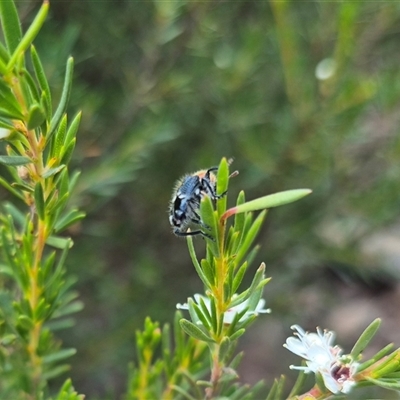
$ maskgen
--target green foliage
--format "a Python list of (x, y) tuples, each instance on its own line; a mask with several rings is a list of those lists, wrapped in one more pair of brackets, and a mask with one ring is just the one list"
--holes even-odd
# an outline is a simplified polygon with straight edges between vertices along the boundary
[[(69, 177), (68, 166), (79, 122), (79, 114), (68, 128), (65, 112), (72, 81), (73, 59), (68, 59), (63, 92), (56, 113), (52, 117), (49, 85), (38, 54), (31, 43), (41, 28), (47, 14), (49, 3), (45, 1), (27, 31), (22, 34), (16, 8), (12, 1), (3, 1), (0, 6), (0, 14), (6, 46), (2, 52), (0, 85), (1, 89), (1, 126), (8, 131), (3, 137), (6, 154), (1, 156), (0, 162), (9, 173), (1, 178), (1, 183), (13, 196), (22, 201), (19, 206), (6, 202), (1, 207), (0, 250), (1, 269), (0, 274), (0, 373), (2, 377), (0, 385), (0, 397), (6, 399), (44, 399), (47, 395), (49, 380), (69, 370), (65, 360), (76, 353), (76, 349), (62, 349), (60, 343), (53, 334), (54, 328), (73, 313), (81, 309), (81, 303), (76, 299), (77, 294), (71, 290), (72, 280), (66, 276), (65, 260), (72, 241), (65, 237), (54, 237), (55, 233), (80, 220), (85, 215), (75, 210), (66, 209), (66, 204), (74, 182)], [(78, 400), (84, 398), (75, 392), (69, 379), (64, 385), (55, 399)], [(27, 53), (29, 47), (33, 72), (25, 68)], [(51, 251), (51, 246), (60, 249)]]
[(351, 355), (353, 359), (357, 359), (361, 352), (366, 348), (370, 341), (375, 335), (380, 326), (381, 322), (380, 318), (375, 320), (368, 326), (355, 344), (350, 354), (352, 354)]
[(55, 400), (84, 400), (84, 396), (83, 395), (79, 395), (74, 389), (72, 385), (71, 380), (68, 379), (64, 384), (60, 390), (58, 394), (54, 399)]
[[(187, 236), (189, 252), (195, 268), (205, 287), (205, 296), (197, 295), (189, 299), (186, 305), (178, 307), (189, 310), (191, 321), (181, 318), (180, 325), (183, 331), (195, 340), (206, 343), (208, 347), (210, 363), (210, 380), (198, 382), (195, 390), (185, 392), (182, 387), (180, 392), (190, 399), (235, 398), (255, 399), (262, 382), (254, 386), (242, 386), (238, 383), (237, 362), (234, 355), (237, 342), (260, 312), (270, 311), (262, 308), (265, 301), (261, 299), (264, 287), (270, 281), (265, 276), (265, 265), (263, 264), (258, 268), (248, 288), (239, 290), (244, 275), (251, 260), (245, 257), (252, 255), (251, 247), (265, 217), (265, 211), (257, 218), (253, 218), (252, 211), (259, 210), (264, 207), (273, 207), (294, 201), (310, 193), (309, 189), (281, 193), (246, 202), (242, 191), (239, 195), (236, 206), (228, 210), (226, 195), (218, 198), (215, 207), (210, 197), (206, 196), (202, 199), (200, 206), (201, 221), (207, 228), (208, 235), (205, 239), (207, 245), (206, 258), (199, 262), (195, 253), (192, 236)], [(229, 174), (229, 162), (224, 158), (219, 165), (217, 176), (217, 195), (228, 192)], [(282, 391), (282, 382), (271, 387), (272, 398), (280, 398)], [(228, 227), (228, 217), (235, 215), (233, 223)], [(200, 390), (204, 385), (204, 391)]]
[[(256, 240), (264, 246), (253, 257), (264, 260), (274, 281), (271, 296), (271, 307), (286, 318), (303, 313), (310, 322), (335, 312), (339, 287), (351, 281), (353, 290), (365, 285), (371, 290), (397, 282), (392, 258), (365, 252), (370, 235), (381, 234), (395, 223), (398, 213), (398, 173), (399, 145), (397, 123), (400, 78), (397, 58), (399, 7), (395, 2), (273, 2), (204, 2), (182, 1), (177, 3), (120, 1), (117, 8), (114, 3), (74, 2), (52, 2), (51, 16), (36, 42), (44, 69), (49, 72), (55, 100), (61, 85), (60, 64), (71, 52), (77, 61), (71, 105), (82, 110), (84, 117), (73, 160), (84, 171), (73, 195), (73, 202), (85, 208), (90, 215), (78, 233), (87, 240), (76, 240), (71, 267), (78, 276), (78, 287), (87, 305), (76, 333), (82, 342), (80, 355), (73, 359), (75, 375), (91, 394), (114, 392), (116, 398), (123, 388), (124, 367), (134, 350), (130, 335), (149, 312), (156, 320), (168, 321), (171, 305), (189, 295), (195, 282), (184, 246), (171, 235), (165, 212), (174, 180), (184, 173), (215, 164), (222, 156), (233, 157), (241, 174), (229, 185), (235, 199), (237, 187), (244, 189), (249, 199), (302, 186), (313, 188), (314, 195), (287, 207), (276, 209)], [(298, 297), (290, 294), (305, 292), (321, 297), (310, 307), (299, 307)], [(85, 327), (100, 319), (105, 323), (88, 337)], [(321, 279), (328, 289), (319, 291), (311, 285)], [(319, 303), (328, 304), (329, 314), (320, 310)], [(115, 341), (124, 349), (115, 357)], [(316, 76), (321, 67), (332, 74)], [(26, 16), (27, 3), (17, 3)], [(73, 337), (65, 335), (71, 346), (75, 346)], [(315, 297), (303, 295), (305, 303)], [(264, 346), (261, 341), (247, 346)], [(271, 370), (265, 362), (261, 368)]]
[(190, 389), (198, 391), (196, 384), (197, 380), (202, 377), (207, 369), (207, 356), (206, 347), (202, 342), (186, 336), (180, 327), (179, 322), (182, 316), (177, 311), (173, 330), (174, 344), (171, 343), (171, 329), (167, 323), (161, 330), (158, 324), (147, 318), (143, 332), (138, 331), (136, 335), (138, 365), (131, 365), (128, 384), (128, 392), (124, 398), (128, 399), (147, 399), (151, 398), (174, 399), (180, 398), (179, 394)]
[[(245, 257), (252, 254), (250, 247), (266, 214), (262, 212), (260, 222), (253, 218), (252, 212), (260, 209), (261, 205), (273, 207), (295, 201), (308, 194), (309, 190), (293, 190), (264, 197), (246, 202), (243, 191), (239, 194), (236, 207), (226, 210), (226, 196), (217, 196), (216, 205), (207, 194), (201, 200), (198, 210), (202, 226), (208, 233), (204, 238), (207, 247), (205, 259), (198, 261), (194, 248), (192, 235), (187, 236), (188, 248), (196, 271), (205, 286), (205, 295), (196, 294), (184, 304), (178, 304), (177, 308), (187, 310), (190, 316), (190, 321), (177, 313), (175, 319), (175, 349), (171, 350), (168, 324), (162, 334), (158, 325), (147, 317), (144, 332), (138, 332), (136, 340), (138, 365), (131, 369), (127, 399), (170, 398), (172, 392), (187, 399), (261, 399), (259, 391), (264, 385), (261, 381), (254, 385), (241, 385), (237, 370), (242, 353), (235, 354), (238, 340), (260, 313), (270, 312), (264, 307), (263, 290), (269, 279), (265, 279), (265, 264), (261, 263), (248, 287), (244, 289), (241, 284), (250, 260)], [(349, 354), (343, 354), (343, 349), (334, 343), (335, 332), (317, 328), (317, 333), (308, 333), (299, 326), (294, 324), (295, 338), (288, 338), (284, 347), (306, 360), (301, 367), (290, 367), (301, 371), (287, 398), (293, 400), (310, 399), (321, 400), (331, 398), (332, 394), (349, 394), (357, 386), (377, 386), (391, 390), (399, 390), (398, 378), (400, 369), (400, 349), (388, 354), (392, 347), (388, 345), (369, 360), (359, 365), (363, 352), (377, 332), (381, 322), (377, 318), (362, 333)], [(207, 379), (198, 380), (200, 376), (192, 372), (193, 365), (197, 365), (197, 359), (183, 360), (181, 353), (185, 339), (184, 332), (188, 335), (187, 345), (194, 343), (203, 345), (203, 356), (201, 370)], [(218, 194), (227, 193), (229, 180), (229, 164), (224, 157), (219, 166), (217, 176), (222, 182), (217, 186)], [(265, 398), (279, 400), (285, 398), (285, 377), (273, 382)], [(315, 386), (304, 393), (305, 373), (315, 373)], [(180, 372), (189, 381), (171, 382), (166, 378), (178, 377)], [(234, 215), (239, 218), (228, 225), (229, 217)], [(162, 340), (161, 356), (155, 356)]]
[[(398, 161), (400, 152), (397, 117), (400, 80), (397, 55), (399, 7), (395, 2), (201, 2), (142, 2), (120, 1), (117, 8), (112, 2), (53, 2), (51, 16), (35, 42), (38, 52), (32, 46), (25, 66), (17, 66), (24, 81), (21, 91), (31, 101), (23, 111), (5, 82), (0, 80), (0, 127), (8, 130), (10, 142), (30, 146), (25, 136), (14, 128), (14, 116), (27, 123), (27, 127), (47, 132), (57, 103), (64, 60), (72, 52), (77, 60), (72, 106), (83, 108), (85, 117), (72, 162), (79, 162), (85, 171), (72, 194), (73, 178), (65, 168), (76, 142), (67, 139), (63, 126), (69, 122), (60, 112), (62, 121), (52, 135), (60, 135), (46, 151), (62, 155), (41, 176), (59, 179), (61, 195), (54, 192), (48, 209), (73, 196), (72, 202), (86, 207), (92, 216), (84, 225), (85, 242), (77, 239), (71, 267), (79, 277), (79, 288), (88, 303), (76, 333), (82, 342), (80, 356), (73, 357), (75, 376), (89, 393), (121, 392), (120, 375), (133, 350), (129, 336), (148, 313), (163, 321), (169, 315), (170, 305), (192, 290), (184, 246), (170, 234), (164, 212), (174, 177), (203, 165), (211, 165), (223, 155), (233, 156), (241, 174), (238, 180), (250, 198), (302, 185), (313, 188), (314, 195), (301, 202), (274, 211), (263, 230), (259, 219), (261, 249), (248, 241), (249, 255), (244, 248), (233, 280), (235, 291), (246, 282), (250, 260), (262, 256), (275, 280), (271, 295), (275, 314), (307, 313), (307, 321), (317, 319), (306, 306), (299, 309), (299, 293), (319, 293), (310, 285), (318, 279), (329, 279), (329, 290), (323, 290), (323, 298), (331, 310), (339, 303), (337, 287), (332, 290), (331, 272), (355, 286), (396, 283), (391, 261), (362, 251), (370, 234), (386, 232), (398, 216)], [(0, 44), (0, 74), (7, 75), (10, 62), (30, 20), (32, 2), (16, 2), (24, 18), (20, 24), (14, 2), (1, 1), (5, 44)], [(0, 184), (23, 203), (36, 188), (19, 177), (1, 177)], [(239, 233), (252, 222), (236, 213), (230, 253), (234, 255), (242, 240)], [(82, 217), (76, 209), (56, 218), (53, 233), (57, 234)], [(199, 263), (204, 285), (214, 284), (212, 264), (205, 259)], [(24, 165), (30, 158), (16, 154), (0, 156), (0, 164)], [(63, 251), (72, 244), (53, 234), (45, 242)], [(101, 315), (102, 329), (92, 329), (90, 336), (84, 329)], [(321, 79), (315, 71), (327, 65), (332, 72)], [(10, 279), (10, 266), (0, 265), (1, 274)], [(19, 226), (29, 228), (24, 209)], [(66, 333), (65, 338), (74, 347), (74, 338)], [(24, 63), (15, 56), (11, 63)], [(115, 344), (122, 350), (116, 355)]]

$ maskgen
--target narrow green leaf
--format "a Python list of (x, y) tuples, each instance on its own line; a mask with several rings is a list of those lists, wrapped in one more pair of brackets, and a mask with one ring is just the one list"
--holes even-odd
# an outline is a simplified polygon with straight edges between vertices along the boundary
[(0, 107), (0, 116), (1, 118), (10, 119), (14, 119), (23, 120), (23, 114), (19, 111), (17, 111), (13, 108), (8, 106), (10, 105), (3, 102), (3, 98), (2, 100), (0, 96), (0, 102), (2, 103)]
[(45, 113), (46, 117), (46, 123), (42, 128), (42, 132), (45, 137), (47, 134), (47, 130), (49, 126), (49, 122), (51, 118), (51, 111), (52, 113), (50, 101), (45, 91), (42, 91), (40, 98), (40, 103)]
[(247, 315), (246, 318), (243, 319), (237, 323), (236, 330), (245, 329), (246, 329), (258, 318), (258, 314), (250, 314), (252, 315)]
[(64, 247), (53, 274), (51, 274), (48, 280), (46, 285), (46, 289), (59, 279), (63, 274), (63, 269), (64, 265), (68, 252), (70, 248), (71, 247), (69, 242), (66, 242)]
[(388, 356), (380, 363), (378, 367), (374, 369), (374, 376), (378, 377), (383, 377), (388, 374), (398, 369), (399, 365), (399, 361), (398, 361), (400, 350), (397, 350)]
[(202, 380), (198, 380), (197, 379), (196, 384), (202, 387), (212, 387), (212, 383), (208, 381)]
[(41, 106), (38, 104), (33, 104), (29, 109), (27, 126), (29, 130), (34, 129), (41, 125), (45, 120), (45, 113)]
[(0, 18), (4, 36), (6, 43), (7, 49), (10, 54), (14, 52), (22, 38), (22, 33), (19, 19), (17, 10), (14, 1), (8, 1), (2, 0), (0, 3)]
[(358, 369), (357, 367), (357, 372), (360, 372), (372, 365), (384, 357), (393, 349), (394, 345), (391, 343), (386, 346), (375, 354), (371, 359), (359, 365)]
[(48, 312), (50, 309), (50, 305), (45, 302), (47, 301), (43, 298), (41, 298), (35, 310), (33, 310), (34, 317), (34, 321), (36, 322), (40, 322), (45, 320), (46, 318), (47, 320)]
[[(239, 376), (236, 371), (235, 371), (231, 369), (227, 369), (229, 370), (224, 370), (224, 372), (220, 378), (220, 380), (219, 381), (224, 384), (233, 384), (233, 381), (237, 381), (239, 377)], [(247, 397), (247, 399), (242, 397), (240, 400), (249, 400)], [(236, 395), (236, 390), (235, 393)]]
[[(210, 307), (208, 307), (204, 300), (204, 298), (205, 297), (201, 296), (199, 298), (199, 306), (200, 306), (202, 311), (204, 315), (207, 319), (207, 320), (213, 322), (211, 321), (212, 319), (210, 309)], [(210, 301), (213, 301), (213, 299), (210, 299)]]
[(207, 279), (207, 280), (210, 284), (209, 288), (213, 287), (215, 283), (215, 270), (210, 264), (208, 260), (204, 259), (202, 259), (201, 262), (201, 267), (203, 272)]
[(400, 390), (400, 381), (396, 379), (397, 380), (390, 380), (392, 381), (379, 379), (374, 379), (368, 376), (365, 376), (365, 379), (377, 386), (383, 387), (383, 388), (391, 390)]
[(11, 215), (13, 221), (14, 221), (21, 226), (25, 226), (26, 218), (27, 216), (12, 203), (10, 202), (4, 202), (3, 206), (7, 213)]
[(18, 166), (27, 164), (31, 162), (31, 161), (28, 157), (20, 156), (0, 156), (0, 164), (2, 164), (8, 166)]
[[(7, 64), (10, 57), (10, 55), (7, 49), (0, 40), (0, 60), (6, 64)], [(0, 23), (1, 21), (1, 15), (0, 17)], [(1, 10), (0, 12), (1, 14)]]
[(191, 322), (185, 319), (181, 319), (179, 322), (182, 329), (190, 336), (198, 340), (207, 342), (212, 343), (216, 342), (204, 332), (201, 329)]
[(41, 89), (45, 94), (45, 98), (47, 114), (51, 116), (51, 94), (49, 85), (47, 79), (46, 75), (39, 57), (34, 46), (32, 44), (31, 49), (31, 56), (33, 67), (34, 67), (35, 75)]
[(310, 189), (294, 189), (269, 195), (250, 201), (227, 210), (225, 214), (220, 218), (225, 219), (232, 215), (239, 213), (248, 212), (276, 207), (296, 201), (304, 197), (312, 192)]
[(21, 193), (17, 190), (14, 189), (5, 179), (0, 176), (0, 184), (9, 191), (15, 196), (21, 200), (23, 200), (24, 202), (25, 199), (22, 193)]
[(66, 142), (65, 144), (65, 139), (67, 131), (67, 114), (64, 114), (60, 122), (55, 134), (54, 140), (54, 144), (52, 153), (52, 157), (55, 157), (61, 160), (62, 156), (63, 156), (62, 150), (67, 144)]
[(83, 219), (86, 215), (87, 214), (83, 212), (76, 209), (74, 209), (69, 211), (66, 215), (62, 216), (57, 222), (54, 229), (56, 233), (62, 231), (66, 229), (77, 222)]
[[(8, 233), (7, 231), (9, 227), (11, 231), (11, 226), (9, 225), (10, 223), (11, 217), (7, 218), (5, 226), (1, 229), (1, 244), (3, 249), (3, 253), (5, 260), (6, 264), (12, 267), (12, 270), (17, 272), (18, 274), (20, 266), (14, 254), (15, 252), (15, 246), (14, 248), (13, 243), (8, 237)], [(13, 236), (12, 239), (14, 239)]]
[(245, 333), (245, 329), (244, 328), (240, 328), (242, 329), (239, 329), (228, 338), (233, 342), (234, 341), (235, 341)]
[(232, 267), (229, 267), (227, 273), (224, 284), (224, 295), (225, 301), (229, 301), (232, 296), (235, 292), (231, 291), (233, 290), (233, 287), (234, 271)]
[(17, 320), (17, 325), (18, 325), (23, 329), (29, 331), (33, 329), (34, 327), (34, 323), (32, 319), (26, 315), (20, 315)]
[(191, 236), (187, 236), (187, 242), (190, 256), (197, 273), (202, 281), (206, 288), (211, 288), (212, 283), (209, 281), (209, 277), (204, 273), (197, 259), (193, 243), (193, 239)]
[(191, 299), (189, 299), (189, 311), (192, 306), (194, 312), (196, 313), (197, 319), (198, 320), (201, 322), (206, 329), (207, 330), (209, 330), (211, 326), (210, 323), (210, 322), (207, 318), (207, 317), (196, 303)]
[[(21, 142), (19, 143), (28, 149), (30, 145), (28, 140), (26, 136), (22, 133), (21, 132), (14, 129), (7, 137), (6, 135), (7, 140), (11, 142), (12, 143)], [(15, 180), (18, 180), (19, 176), (16, 170), (14, 168), (14, 174), (11, 172)], [(11, 154), (11, 152), (7, 155), (17, 155), (17, 153), (13, 152)]]
[(257, 244), (250, 250), (246, 257), (246, 260), (250, 266), (252, 264), (255, 258), (261, 247), (259, 244)]
[(282, 393), (284, 385), (285, 380), (285, 376), (281, 376), (279, 379), (275, 379), (266, 399), (267, 400), (280, 400), (282, 397)]
[(58, 393), (56, 398), (54, 399), (57, 400), (84, 400), (85, 396), (83, 395), (79, 395), (75, 390), (70, 379), (67, 379)]
[(367, 346), (371, 340), (375, 335), (380, 326), (381, 322), (381, 319), (377, 318), (366, 328), (357, 341), (352, 349), (350, 355), (354, 358), (352, 359), (356, 360), (360, 354)]
[(46, 321), (44, 325), (52, 331), (55, 331), (67, 329), (73, 327), (75, 324), (75, 319), (73, 318), (62, 318), (64, 319)]
[[(70, 366), (67, 364), (63, 364), (55, 367), (53, 367), (42, 375), (42, 379), (46, 381), (54, 378), (70, 370)], [(71, 400), (69, 396), (70, 395), (65, 399), (65, 397), (59, 397), (56, 399), (64, 400)], [(78, 398), (83, 400), (83, 397), (77, 396), (79, 397), (74, 398), (73, 396), (73, 400), (78, 400)]]
[(180, 322), (179, 322), (182, 318), (182, 313), (178, 310), (176, 310), (174, 317), (174, 321), (173, 332), (174, 336), (175, 352), (177, 356), (183, 354), (185, 339), (185, 335), (181, 328), (180, 327)]
[[(171, 338), (170, 325), (167, 323), (163, 325), (162, 332), (162, 340), (161, 338), (162, 346), (162, 352), (165, 363), (165, 366), (168, 368), (171, 361)], [(167, 373), (170, 373), (169, 369)]]
[(46, 284), (47, 279), (48, 281), (49, 276), (52, 276), (54, 263), (55, 263), (56, 251), (52, 251), (45, 259), (43, 263), (42, 264), (42, 268), (40, 268), (39, 273), (39, 283), (43, 288)]
[[(225, 156), (221, 161), (218, 169), (217, 176), (217, 194), (220, 195), (224, 194), (228, 190), (229, 172), (229, 164)], [(227, 197), (225, 194), (222, 198), (217, 201), (217, 206), (218, 216), (220, 216), (226, 211)]]
[(20, 80), (24, 98), (26, 104), (30, 105), (33, 103), (40, 103), (40, 94), (36, 83), (29, 72), (28, 72), (24, 67), (20, 73), (21, 80), (20, 78)]
[(35, 204), (37, 213), (40, 219), (43, 220), (45, 219), (45, 205), (43, 189), (42, 185), (39, 181), (35, 186), (34, 192)]
[(26, 299), (21, 299), (19, 302), (15, 301), (12, 304), (15, 311), (22, 316), (26, 316), (31, 319), (33, 318), (31, 307), (29, 301)]
[(11, 345), (16, 341), (17, 337), (15, 334), (5, 334), (7, 335), (2, 335), (1, 340), (1, 345), (6, 346)]
[[(259, 289), (252, 292), (249, 297), (248, 302), (248, 307), (249, 311), (254, 311), (256, 308), (258, 304), (261, 299), (263, 292), (263, 287)], [(266, 280), (269, 282), (270, 279)], [(265, 281), (264, 279), (262, 282)]]
[(57, 196), (57, 192), (56, 188), (53, 188), (53, 190), (49, 195), (49, 196), (46, 200), (47, 213), (49, 214), (49, 226), (54, 227), (55, 220), (56, 216), (56, 211), (62, 211), (69, 198), (69, 194), (68, 193), (62, 196)]
[(67, 165), (70, 161), (72, 157), (73, 152), (75, 147), (76, 142), (76, 138), (75, 138), (66, 146), (68, 147), (64, 147), (62, 153), (63, 155), (60, 162)]
[[(239, 328), (238, 327), (239, 321), (244, 317), (248, 310), (247, 306), (246, 308), (245, 306), (244, 308), (234, 314), (233, 318), (229, 325), (227, 332), (226, 330), (226, 335), (229, 336), (230, 336), (236, 332), (237, 330), (244, 327), (240, 324)], [(248, 317), (247, 315), (246, 320)]]
[[(226, 243), (227, 241), (226, 248), (226, 255), (235, 257), (236, 255), (237, 249), (240, 243), (240, 232), (234, 231), (234, 229), (231, 225), (229, 228)], [(239, 214), (242, 215), (244, 214)]]
[(220, 344), (218, 355), (218, 357), (221, 363), (226, 364), (226, 358), (230, 355), (232, 347), (232, 343), (229, 337), (225, 336), (222, 340)]
[(63, 316), (76, 313), (81, 311), (84, 307), (83, 302), (79, 301), (75, 301), (71, 303), (68, 303), (70, 304), (64, 306), (57, 311), (57, 317)]
[(257, 217), (248, 230), (243, 238), (242, 242), (237, 250), (235, 261), (236, 266), (239, 265), (249, 250), (261, 228), (267, 214), (267, 210), (263, 210)]
[(184, 399), (189, 400), (196, 400), (196, 397), (192, 396), (188, 391), (181, 387), (176, 385), (171, 385), (172, 389), (184, 398)]
[(13, 132), (14, 128), (14, 127), (11, 121), (12, 120), (10, 120), (6, 118), (0, 118), (0, 128), (5, 128), (3, 129), (10, 131), (8, 132), (2, 131), (0, 137), (0, 139), (3, 139), (9, 136), (12, 130)]
[(233, 282), (232, 289), (233, 293), (236, 293), (241, 283), (245, 273), (247, 271), (248, 265), (247, 261), (245, 261), (239, 269), (235, 275)]
[(67, 133), (65, 139), (65, 143), (69, 144), (70, 143), (76, 138), (77, 132), (79, 128), (82, 113), (80, 112), (79, 111), (72, 121), (67, 131)]
[(44, 173), (42, 174), (42, 178), (46, 179), (56, 174), (65, 168), (67, 166), (64, 164), (60, 165), (58, 167), (46, 169)]
[(54, 134), (57, 128), (60, 121), (66, 110), (70, 94), (72, 82), (74, 61), (72, 57), (70, 57), (67, 62), (66, 70), (63, 89), (60, 101), (56, 111), (52, 119), (50, 124), (50, 128), (48, 134), (48, 140)]
[[(239, 236), (237, 243), (239, 245), (241, 241), (244, 234), (245, 216), (243, 213), (237, 213), (239, 214), (235, 214), (234, 223), (234, 232), (238, 232)], [(238, 196), (236, 203), (237, 206), (245, 203), (245, 196), (244, 191), (241, 191)], [(233, 249), (233, 253), (237, 252)]]
[(219, 329), (220, 331), (219, 324), (217, 317), (217, 312), (215, 299), (213, 297), (211, 298), (210, 299), (210, 305), (211, 317), (211, 321), (213, 329), (213, 332), (218, 333)]
[(72, 193), (76, 185), (81, 174), (81, 172), (79, 171), (74, 171), (72, 174), (72, 175), (68, 184), (68, 191)]
[(71, 248), (73, 245), (73, 241), (69, 238), (60, 237), (54, 236), (49, 236), (46, 242), (46, 244), (47, 244), (56, 248), (63, 249), (68, 248), (66, 247)]
[(70, 349), (63, 349), (53, 353), (46, 355), (42, 357), (42, 363), (47, 364), (63, 360), (72, 356), (76, 354), (76, 349), (72, 348), (68, 348)]
[(59, 192), (59, 199), (70, 192), (70, 183), (69, 179), (68, 170), (67, 168), (64, 168), (58, 176), (57, 176), (55, 181), (56, 183), (57, 188)]
[(243, 291), (243, 292), (236, 296), (232, 298), (230, 305), (231, 308), (236, 306), (242, 303), (249, 298), (250, 293), (250, 289), (247, 289)]
[[(26, 51), (26, 50), (31, 44), (41, 28), (46, 18), (49, 8), (49, 4), (48, 0), (44, 0), (40, 9), (38, 13), (25, 34), (19, 42), (16, 48), (13, 49), (13, 52), (7, 66), (7, 69), (10, 70), (14, 65), (18, 59), (19, 56)], [(0, 3), (10, 3), (7, 1), (3, 1)]]
[(2, 75), (6, 75), (7, 71), (7, 66), (5, 62), (0, 58), (0, 74)]
[(230, 362), (229, 367), (235, 370), (239, 367), (240, 363), (242, 360), (244, 354), (243, 350), (236, 355), (234, 357), (232, 361)]
[[(257, 270), (255, 274), (252, 282), (249, 288), (249, 296), (250, 296), (256, 291), (257, 291), (264, 280), (265, 266), (264, 262), (263, 264), (262, 262), (260, 266)], [(268, 278), (267, 282), (269, 280)]]
[(7, 113), (13, 117), (11, 118), (23, 120), (24, 116), (20, 104), (16, 98), (14, 93), (11, 89), (8, 83), (4, 79), (0, 78), (0, 98), (1, 108), (4, 114)]
[(216, 258), (219, 256), (218, 237), (217, 222), (215, 216), (212, 200), (206, 195), (201, 201), (200, 208), (200, 212), (201, 218), (203, 222), (208, 228), (202, 228), (204, 232), (211, 236), (214, 239), (206, 238), (209, 250), (210, 249)]

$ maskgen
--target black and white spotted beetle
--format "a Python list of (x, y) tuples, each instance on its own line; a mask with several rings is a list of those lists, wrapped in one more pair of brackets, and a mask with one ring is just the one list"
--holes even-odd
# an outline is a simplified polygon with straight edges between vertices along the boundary
[[(205, 196), (209, 196), (212, 200), (216, 200), (226, 195), (226, 192), (220, 195), (216, 194), (216, 176), (213, 172), (218, 170), (218, 167), (213, 167), (206, 170), (201, 170), (194, 173), (186, 175), (178, 181), (173, 192), (173, 196), (171, 200), (169, 211), (169, 220), (175, 235), (180, 236), (188, 236), (201, 235), (213, 239), (213, 238), (201, 229), (208, 229), (208, 226), (203, 223), (199, 214), (200, 205), (201, 199)], [(198, 229), (188, 232), (188, 228), (193, 225), (201, 227)]]

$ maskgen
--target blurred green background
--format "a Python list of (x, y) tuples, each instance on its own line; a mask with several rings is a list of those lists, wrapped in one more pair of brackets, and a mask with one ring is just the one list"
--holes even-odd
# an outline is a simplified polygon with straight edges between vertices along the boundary
[[(248, 199), (278, 191), (305, 187), (313, 189), (313, 194), (300, 202), (272, 210), (258, 242), (262, 246), (252, 271), (264, 260), (272, 280), (264, 294), (273, 315), (260, 317), (240, 343), (247, 352), (241, 370), (242, 380), (251, 383), (263, 378), (269, 381), (283, 373), (289, 373), (288, 364), (300, 362), (281, 346), (295, 322), (310, 330), (318, 325), (337, 331), (339, 343), (349, 351), (357, 336), (377, 316), (383, 317), (383, 326), (374, 344), (378, 347), (393, 341), (400, 344), (398, 304), (400, 300), (400, 225), (399, 221), (400, 159), (400, 2), (307, 1), (176, 1), (73, 0), (51, 2), (50, 16), (36, 42), (55, 94), (60, 92), (65, 61), (69, 53), (75, 57), (76, 66), (70, 112), (84, 111), (73, 164), (83, 172), (71, 204), (86, 210), (88, 217), (70, 232), (76, 242), (68, 262), (85, 309), (76, 316), (76, 326), (59, 334), (66, 347), (76, 347), (79, 353), (71, 359), (71, 376), (77, 390), (92, 399), (116, 399), (126, 388), (127, 364), (135, 358), (134, 333), (141, 328), (146, 315), (165, 323), (172, 319), (176, 303), (203, 289), (190, 262), (185, 241), (174, 237), (169, 226), (167, 210), (173, 184), (182, 174), (218, 164), (222, 156), (235, 157), (233, 168), (241, 172), (231, 183), (229, 202), (234, 203), (238, 191), (245, 190)], [(17, 2), (23, 20), (28, 24), (38, 1)], [(200, 253), (203, 246), (201, 238), (197, 242)], [(370, 391), (358, 396), (372, 396)]]

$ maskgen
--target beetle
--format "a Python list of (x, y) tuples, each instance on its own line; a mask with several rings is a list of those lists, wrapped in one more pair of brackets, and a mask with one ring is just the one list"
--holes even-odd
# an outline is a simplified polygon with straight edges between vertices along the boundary
[[(209, 196), (212, 200), (216, 200), (225, 196), (227, 192), (217, 195), (216, 190), (216, 176), (213, 172), (218, 170), (218, 167), (212, 167), (206, 170), (201, 170), (191, 174), (186, 175), (176, 183), (170, 204), (169, 211), (169, 221), (173, 229), (173, 233), (178, 236), (188, 236), (201, 235), (208, 238), (214, 239), (209, 235), (201, 229), (210, 229), (207, 225), (203, 223), (199, 214), (200, 205), (201, 199), (205, 196)], [(196, 225), (201, 228), (189, 232), (187, 231), (191, 225)]]

